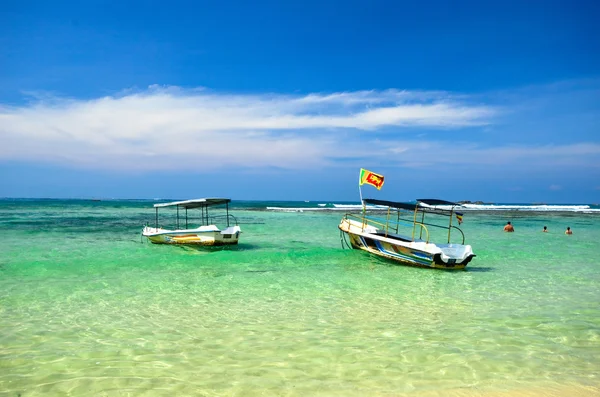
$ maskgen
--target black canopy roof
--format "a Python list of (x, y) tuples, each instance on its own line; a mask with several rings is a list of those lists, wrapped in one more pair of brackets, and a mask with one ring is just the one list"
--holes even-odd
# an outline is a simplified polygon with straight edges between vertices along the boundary
[(442, 205), (446, 205), (455, 206), (459, 205), (458, 203), (437, 199), (417, 199), (417, 201), (428, 205), (434, 205), (432, 206)]
[(444, 209), (424, 206), (420, 206), (419, 203), (422, 203), (431, 206), (446, 205), (454, 207), (460, 204), (443, 200), (435, 199), (418, 199), (416, 204), (389, 201), (374, 199), (367, 199), (362, 200), (367, 204), (383, 206), (404, 210), (415, 211), (416, 208), (420, 211), (436, 213), (443, 214), (450, 214), (451, 210)]
[(164, 207), (177, 206), (189, 209), (202, 207), (206, 207), (223, 204), (229, 203), (232, 199), (224, 198), (202, 198), (190, 200), (179, 201), (164, 203), (154, 204), (155, 208)]
[(397, 202), (388, 201), (375, 199), (368, 199), (368, 198), (363, 200), (364, 202), (368, 204), (384, 206), (401, 209), (413, 211), (415, 210), (416, 204), (413, 204)]

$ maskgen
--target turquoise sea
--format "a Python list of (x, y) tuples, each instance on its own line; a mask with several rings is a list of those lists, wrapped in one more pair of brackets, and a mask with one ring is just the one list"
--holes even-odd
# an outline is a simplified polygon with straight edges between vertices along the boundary
[[(463, 230), (477, 256), (464, 271), (450, 272), (401, 266), (360, 251), (343, 249), (337, 227), (343, 211), (312, 211), (317, 203), (233, 202), (231, 210), (243, 229), (239, 246), (232, 248), (198, 249), (148, 244), (139, 238), (143, 224), (154, 219), (153, 201), (0, 200), (0, 396), (447, 396), (600, 396), (600, 213), (507, 210), (465, 212)], [(510, 219), (517, 232), (502, 233), (503, 225)], [(274, 211), (266, 207), (302, 208), (306, 210)], [(563, 234), (568, 225), (574, 230), (570, 237)], [(540, 232), (546, 224), (550, 233)]]

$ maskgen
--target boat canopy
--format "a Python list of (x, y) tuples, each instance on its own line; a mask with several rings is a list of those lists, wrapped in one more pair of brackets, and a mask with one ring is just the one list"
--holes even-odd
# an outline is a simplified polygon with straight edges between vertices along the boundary
[(437, 199), (417, 199), (417, 201), (427, 205), (435, 206), (440, 205), (458, 206), (460, 204), (448, 201)]
[(383, 200), (373, 199), (367, 199), (369, 198), (362, 200), (367, 204), (368, 204), (384, 206), (405, 210), (414, 211), (416, 206), (416, 204), (403, 203), (399, 202), (395, 202)]
[[(388, 201), (375, 199), (363, 199), (364, 203), (374, 205), (385, 206), (402, 210), (414, 211), (416, 210), (424, 212), (448, 215), (452, 214), (454, 206), (460, 206), (456, 203), (437, 199), (418, 199), (415, 204)], [(451, 206), (452, 209), (445, 209), (434, 207), (440, 205)], [(420, 206), (421, 203), (427, 206)]]
[(195, 199), (182, 201), (178, 201), (166, 203), (154, 204), (154, 208), (175, 206), (182, 207), (188, 209), (213, 206), (223, 204), (231, 203), (231, 199), (225, 198), (201, 198), (199, 199)]

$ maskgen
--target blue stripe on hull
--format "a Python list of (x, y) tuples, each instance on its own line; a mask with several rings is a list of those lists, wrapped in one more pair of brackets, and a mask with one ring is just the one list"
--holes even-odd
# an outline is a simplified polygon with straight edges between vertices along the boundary
[[(426, 266), (431, 268), (433, 264), (430, 256), (419, 251), (416, 251), (406, 247), (401, 247), (409, 252), (403, 254), (403, 253), (387, 250), (389, 249), (384, 248), (381, 242), (373, 239), (372, 241), (374, 242), (378, 251), (386, 256), (391, 257), (404, 262), (416, 264)], [(362, 236), (357, 236), (360, 238), (362, 245), (362, 249), (369, 251), (370, 249), (375, 250), (375, 248), (368, 244)], [(385, 243), (391, 247), (393, 247), (393, 244)], [(423, 258), (419, 258), (420, 255)]]

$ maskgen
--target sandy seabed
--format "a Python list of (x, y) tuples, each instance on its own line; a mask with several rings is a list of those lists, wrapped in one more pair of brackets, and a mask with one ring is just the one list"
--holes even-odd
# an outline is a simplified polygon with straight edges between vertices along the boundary
[(476, 389), (466, 389), (462, 388), (456, 389), (435, 391), (419, 392), (407, 394), (405, 396), (418, 397), (509, 397), (593, 397), (600, 396), (600, 386), (564, 385), (551, 386), (519, 389), (499, 391), (480, 391)]

